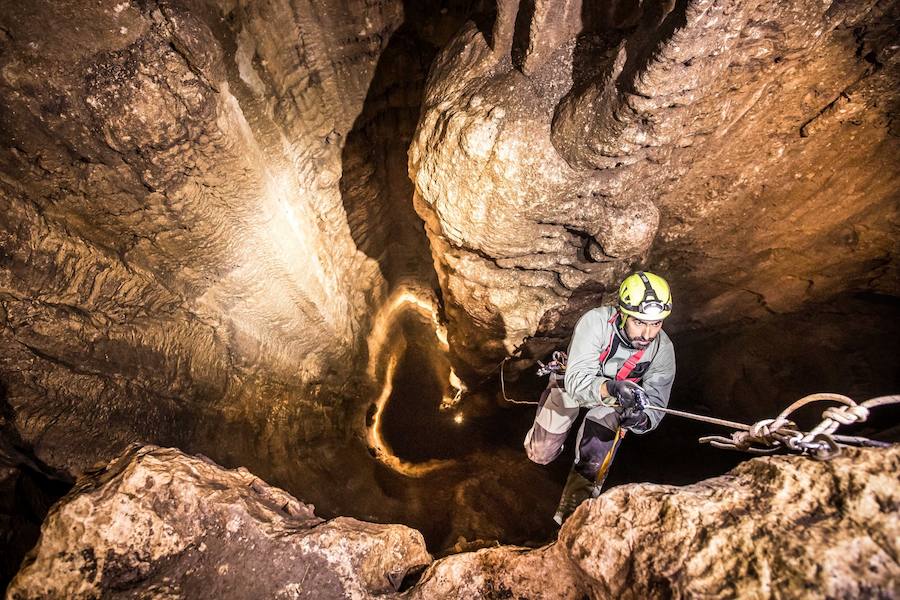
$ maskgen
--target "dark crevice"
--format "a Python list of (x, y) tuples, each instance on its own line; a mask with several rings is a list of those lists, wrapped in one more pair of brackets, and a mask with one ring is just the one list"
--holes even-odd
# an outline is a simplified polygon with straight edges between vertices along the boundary
[(391, 285), (404, 281), (414, 281), (437, 289), (429, 247), (421, 219), (416, 215), (412, 205), (414, 187), (409, 179), (407, 151), (417, 124), (428, 70), (439, 48), (473, 12), (483, 10), (482, 3), (469, 1), (455, 4), (406, 2), (404, 6), (405, 21), (393, 34), (380, 56), (361, 112), (348, 135), (342, 154), (343, 171), (340, 188), (352, 235), (359, 249), (378, 262), (384, 276)]
[(524, 65), (528, 55), (529, 46), (532, 34), (531, 27), (535, 11), (535, 0), (519, 0), (513, 35), (511, 54), (513, 65), (520, 71), (524, 69)]
[(619, 83), (618, 87), (622, 92), (631, 93), (636, 93), (633, 84), (638, 74), (647, 68), (665, 43), (669, 40), (676, 31), (682, 28), (687, 24), (686, 17), (687, 9), (690, 4), (689, 0), (670, 0), (664, 3), (656, 3), (649, 6), (647, 12), (642, 14), (640, 24), (633, 34), (628, 36), (625, 45), (627, 57), (626, 62), (618, 79)]
[(15, 413), (8, 400), (6, 387), (0, 380), (0, 546), (3, 550), (0, 554), (0, 594), (4, 590), (20, 567), (23, 559), (39, 538), (40, 528), (51, 506), (71, 489), (73, 481), (69, 475), (44, 463), (34, 453), (29, 444), (23, 441), (15, 427)]

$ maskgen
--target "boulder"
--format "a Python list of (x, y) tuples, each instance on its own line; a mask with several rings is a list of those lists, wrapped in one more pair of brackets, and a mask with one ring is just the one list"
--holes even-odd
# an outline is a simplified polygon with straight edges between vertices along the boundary
[(7, 590), (10, 600), (98, 598), (363, 598), (395, 590), (410, 569), (432, 562), (420, 533), (405, 526), (372, 524), (345, 517), (326, 521), (315, 516), (313, 507), (260, 480), (245, 469), (227, 470), (201, 457), (192, 457), (174, 449), (147, 446), (131, 448), (104, 469), (85, 476), (47, 516), (39, 543)]
[(897, 513), (900, 506), (900, 448), (855, 450), (826, 463), (795, 455), (751, 459), (723, 476), (682, 487), (650, 484), (633, 484), (617, 487), (582, 505), (564, 525), (555, 544), (536, 550), (502, 547), (447, 557), (432, 564), (411, 594), (412, 598), (644, 598), (895, 598), (900, 596), (900, 520)]
[[(726, 475), (682, 487), (644, 483), (619, 486), (582, 505), (563, 526), (555, 543), (535, 549), (503, 545), (449, 556), (432, 563), (420, 533), (401, 525), (378, 525), (345, 518), (323, 521), (308, 506), (241, 469), (231, 471), (176, 450), (135, 446), (103, 470), (88, 475), (49, 513), (40, 541), (7, 591), (9, 600), (40, 598), (385, 598), (633, 598), (891, 598), (900, 596), (900, 482), (900, 447), (852, 450), (827, 463), (799, 456), (764, 457), (747, 461)], [(397, 592), (406, 576), (430, 564), (418, 583), (406, 592)]]

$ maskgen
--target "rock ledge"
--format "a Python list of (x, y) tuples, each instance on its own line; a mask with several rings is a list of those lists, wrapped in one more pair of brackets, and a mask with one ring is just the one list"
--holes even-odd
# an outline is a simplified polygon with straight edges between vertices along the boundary
[(396, 591), (407, 574), (432, 562), (420, 533), (401, 525), (377, 525), (343, 517), (325, 522), (308, 506), (241, 469), (230, 471), (175, 450), (148, 446), (129, 450), (103, 470), (88, 474), (51, 512), (42, 529), (42, 537), (8, 591), (8, 599), (122, 597), (161, 598), (565, 598), (602, 597), (633, 598), (692, 597), (890, 598), (900, 596), (900, 482), (900, 448), (853, 450), (825, 464), (795, 455), (750, 459), (726, 475), (683, 487), (639, 483), (617, 487), (580, 507), (561, 530), (557, 542), (536, 550), (504, 546), (450, 556), (432, 563), (416, 586), (403, 593)]

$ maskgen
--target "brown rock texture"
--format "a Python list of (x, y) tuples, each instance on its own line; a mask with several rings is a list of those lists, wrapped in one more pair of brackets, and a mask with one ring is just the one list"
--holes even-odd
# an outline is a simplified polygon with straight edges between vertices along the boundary
[(681, 488), (641, 484), (616, 488), (577, 512), (561, 531), (559, 543), (590, 582), (593, 593), (601, 597), (694, 597), (891, 598), (900, 593), (900, 564), (897, 559), (900, 548), (900, 479), (900, 447), (887, 450), (857, 450), (830, 462), (817, 462), (797, 456), (750, 460), (724, 476)]
[(32, 557), (10, 585), (6, 596), (12, 600), (26, 599), (127, 598), (370, 598), (395, 590), (409, 570), (432, 562), (420, 533), (400, 525), (377, 525), (343, 517), (326, 522), (316, 517), (312, 509), (278, 488), (271, 487), (244, 469), (227, 471), (209, 461), (188, 456), (176, 450), (149, 446), (127, 451), (105, 469), (82, 478), (72, 493), (52, 510), (42, 529), (42, 538)]
[(752, 459), (724, 476), (682, 487), (638, 483), (617, 487), (582, 505), (564, 525), (555, 544), (538, 550), (504, 547), (448, 557), (432, 564), (410, 596), (416, 598), (667, 598), (895, 598), (900, 592), (900, 482), (900, 447), (886, 450), (855, 450), (827, 463), (796, 456)]
[(106, 2), (5, 2), (0, 10), (0, 215), (0, 372), (9, 419), (6, 423), (43, 462), (76, 473), (99, 458), (109, 458), (133, 440), (164, 442), (210, 451), (221, 428), (259, 428), (276, 453), (278, 432), (288, 427), (292, 439), (308, 442), (343, 429), (338, 394), (362, 356), (369, 315), (385, 290), (377, 262), (360, 251), (354, 242), (340, 191), (342, 141), (362, 108), (379, 53), (402, 19), (400, 2), (369, 2), (361, 14), (355, 2)]
[[(0, 1), (0, 488), (17, 490), (44, 481), (26, 528), (13, 521), (20, 500), (2, 502), (0, 532), (24, 552), (50, 499), (93, 465), (106, 462), (132, 443), (172, 446), (249, 469), (317, 505), (319, 513), (407, 523), (422, 530), (435, 549), (546, 539), (559, 481), (523, 458), (520, 441), (531, 420), (523, 408), (495, 402), (496, 365), (527, 337), (525, 364), (562, 344), (582, 310), (605, 301), (623, 273), (642, 264), (668, 275), (677, 300), (669, 331), (692, 330), (703, 342), (678, 377), (700, 391), (690, 400), (752, 418), (773, 407), (767, 373), (779, 329), (793, 328), (775, 383), (793, 382), (827, 371), (836, 388), (896, 385), (881, 354), (846, 347), (886, 337), (881, 322), (896, 323), (898, 205), (898, 2), (888, 1), (675, 0), (668, 2), (549, 0), (71, 0)], [(396, 440), (415, 437), (412, 455), (383, 461), (370, 443), (376, 404), (392, 384), (404, 393), (391, 398)], [(884, 312), (836, 311), (827, 324), (792, 316), (860, 292), (888, 299)], [(408, 289), (437, 308), (417, 327), (400, 328), (390, 300)], [(465, 560), (489, 563), (515, 580), (525, 573), (511, 555), (494, 550)], [(816, 351), (831, 351), (855, 368), (807, 356), (806, 324), (819, 330)], [(454, 411), (439, 412), (450, 389), (450, 366), (468, 387)], [(402, 355), (402, 378), (386, 381), (387, 364)], [(486, 590), (502, 597), (511, 585), (482, 578)], [(525, 377), (517, 398), (535, 398)], [(566, 579), (555, 590), (564, 595), (579, 586)], [(18, 565), (18, 554), (3, 564), (2, 576)], [(530, 560), (564, 556), (557, 547)], [(443, 359), (447, 329), (453, 365)], [(726, 331), (725, 344), (704, 336)], [(784, 384), (779, 394), (806, 391)], [(862, 315), (866, 327), (846, 328)]]
[(897, 129), (898, 65), (897, 2), (859, 2), (691, 0), (663, 3), (592, 2), (561, 2), (551, 18), (545, 2), (500, 2), (493, 31), (470, 25), (437, 58), (431, 72), (418, 129), (410, 150), (410, 170), (417, 189), (417, 210), (425, 221), (447, 309), (455, 361), (460, 372), (484, 371), (492, 366), (485, 353), (499, 359), (530, 337), (537, 355), (566, 335), (571, 322), (589, 305), (599, 303), (629, 268), (641, 264), (661, 272), (674, 282), (675, 324), (709, 324), (790, 311), (811, 300), (822, 301), (843, 290), (898, 294), (895, 235), (898, 227)]
[(311, 508), (242, 469), (228, 472), (208, 461), (170, 449), (147, 447), (128, 451), (102, 471), (85, 476), (49, 514), (40, 541), (7, 592), (10, 599), (110, 597), (327, 598), (403, 597), (408, 598), (656, 598), (689, 597), (891, 598), (900, 593), (900, 518), (900, 448), (852, 450), (827, 463), (793, 455), (750, 459), (726, 475), (683, 487), (648, 484), (621, 485), (582, 505), (564, 525), (556, 542), (538, 549), (503, 546), (449, 556), (432, 563), (415, 586), (402, 594), (393, 594), (407, 573), (431, 562), (420, 534), (403, 526), (371, 524), (345, 518), (322, 522)]

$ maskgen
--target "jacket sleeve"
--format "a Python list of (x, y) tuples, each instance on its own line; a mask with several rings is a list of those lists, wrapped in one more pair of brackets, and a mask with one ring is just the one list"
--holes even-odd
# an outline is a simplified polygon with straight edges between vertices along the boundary
[(598, 360), (610, 333), (608, 324), (604, 318), (604, 311), (595, 309), (584, 314), (577, 323), (567, 353), (568, 357), (565, 375), (565, 391), (579, 406), (592, 407), (601, 404), (600, 387), (608, 378), (601, 376)]
[[(660, 339), (660, 347), (647, 372), (644, 376), (641, 385), (647, 394), (649, 406), (667, 407), (675, 375), (675, 355), (672, 343), (667, 339)], [(630, 428), (636, 433), (641, 434), (656, 429), (664, 414), (653, 410), (649, 410), (645, 412), (649, 418), (649, 425), (646, 429), (640, 430), (636, 428)]]

